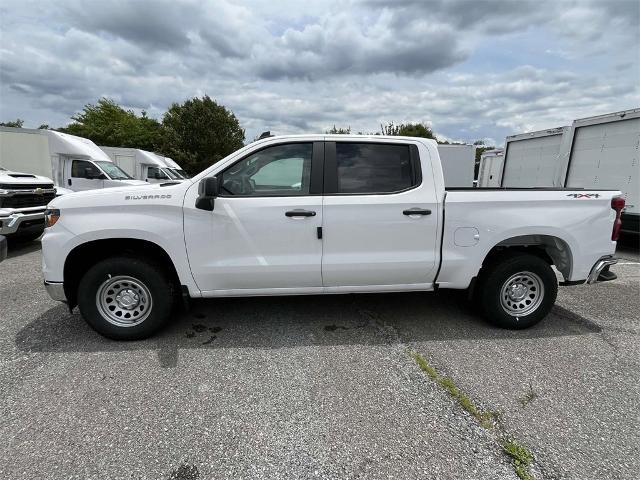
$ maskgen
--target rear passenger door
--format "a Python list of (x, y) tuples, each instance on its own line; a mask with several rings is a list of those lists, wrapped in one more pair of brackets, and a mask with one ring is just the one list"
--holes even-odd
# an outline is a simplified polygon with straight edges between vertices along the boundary
[(379, 286), (378, 290), (411, 289), (426, 289), (433, 280), (436, 269), (437, 200), (430, 170), (422, 174), (417, 145), (407, 143), (346, 142), (326, 142), (325, 147), (322, 278), (327, 291), (344, 289), (358, 291), (358, 287)]

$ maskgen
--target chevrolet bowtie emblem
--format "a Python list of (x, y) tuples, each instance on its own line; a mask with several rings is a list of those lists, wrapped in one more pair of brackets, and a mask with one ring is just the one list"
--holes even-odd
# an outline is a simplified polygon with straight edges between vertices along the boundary
[(44, 193), (44, 189), (40, 188), (36, 188), (33, 192), (34, 194), (39, 195), (43, 195)]

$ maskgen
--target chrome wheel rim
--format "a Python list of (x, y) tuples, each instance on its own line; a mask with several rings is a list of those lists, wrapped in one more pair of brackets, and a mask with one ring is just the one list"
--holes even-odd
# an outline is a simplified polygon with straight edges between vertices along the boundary
[(534, 312), (541, 305), (544, 295), (544, 289), (543, 282), (537, 274), (526, 271), (517, 273), (509, 277), (504, 283), (501, 289), (500, 299), (502, 307), (507, 314), (518, 317), (529, 315)]
[(113, 276), (104, 281), (98, 289), (96, 296), (96, 304), (100, 313), (109, 323), (121, 327), (132, 327), (140, 324), (150, 315), (152, 307), (152, 298), (149, 290), (144, 283), (139, 280), (129, 276)]

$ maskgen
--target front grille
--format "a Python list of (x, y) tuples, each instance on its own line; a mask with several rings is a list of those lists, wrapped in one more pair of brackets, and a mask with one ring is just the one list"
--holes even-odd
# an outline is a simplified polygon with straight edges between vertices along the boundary
[(55, 198), (55, 193), (53, 192), (41, 195), (31, 194), (21, 194), (4, 197), (0, 197), (0, 208), (23, 208), (45, 206)]
[(45, 189), (54, 189), (53, 184), (28, 184), (0, 184), (0, 189), (11, 190), (34, 190), (38, 188)]

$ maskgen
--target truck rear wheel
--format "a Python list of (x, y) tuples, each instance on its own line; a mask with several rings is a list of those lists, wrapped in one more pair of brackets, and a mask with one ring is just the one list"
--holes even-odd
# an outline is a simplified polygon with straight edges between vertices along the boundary
[(485, 268), (480, 279), (478, 297), (485, 317), (492, 323), (502, 328), (515, 329), (523, 329), (534, 325), (543, 319), (549, 312), (555, 303), (558, 286), (556, 276), (550, 265), (538, 256), (524, 253), (514, 253), (495, 261)]
[(147, 261), (129, 257), (112, 257), (104, 260), (91, 267), (81, 279), (78, 290), (78, 305), (82, 315), (89, 325), (99, 333), (111, 339), (124, 340), (134, 340), (146, 338), (152, 335), (164, 326), (171, 316), (174, 302), (174, 287), (167, 274), (160, 268)]

